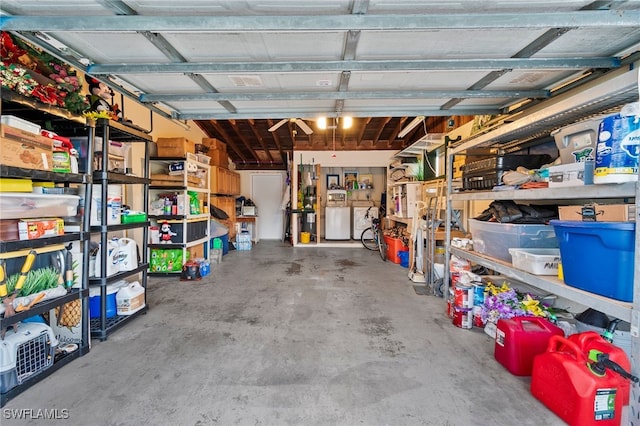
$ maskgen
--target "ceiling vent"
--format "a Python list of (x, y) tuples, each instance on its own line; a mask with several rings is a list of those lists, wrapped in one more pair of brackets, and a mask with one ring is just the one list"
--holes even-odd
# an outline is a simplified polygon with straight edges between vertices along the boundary
[(229, 76), (229, 77), (233, 84), (237, 87), (262, 87), (263, 83), (259, 75), (236, 75), (234, 76)]

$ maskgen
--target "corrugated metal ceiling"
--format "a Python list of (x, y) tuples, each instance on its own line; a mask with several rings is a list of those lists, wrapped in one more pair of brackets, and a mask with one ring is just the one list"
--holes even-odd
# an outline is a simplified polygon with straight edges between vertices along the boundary
[[(2, 0), (2, 28), (17, 33), (66, 58), (69, 62), (165, 115), (181, 120), (201, 120), (202, 129), (236, 147), (229, 151), (237, 162), (248, 164), (264, 163), (263, 151), (289, 152), (297, 141), (326, 146), (327, 135), (318, 130), (308, 136), (292, 122), (271, 133), (267, 129), (283, 118), (302, 118), (310, 122), (319, 116), (339, 117), (346, 115), (356, 117), (354, 130), (339, 133), (343, 146), (402, 148), (424, 135), (424, 131), (442, 132), (447, 117), (502, 113), (516, 105), (553, 96), (556, 88), (587, 75), (615, 68), (640, 47), (640, 1), (546, 1), (322, 0), (188, 1), (88, 0), (82, 1)], [(415, 116), (439, 117), (433, 121), (398, 140), (398, 131)], [(282, 158), (269, 159), (269, 163), (282, 164)]]

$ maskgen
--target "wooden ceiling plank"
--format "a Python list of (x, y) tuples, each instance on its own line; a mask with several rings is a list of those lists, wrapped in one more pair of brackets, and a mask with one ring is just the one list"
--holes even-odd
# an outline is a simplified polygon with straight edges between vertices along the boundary
[[(286, 155), (285, 151), (282, 146), (279, 135), (275, 132), (270, 132), (274, 141), (274, 142), (280, 153), (281, 159), (282, 164), (286, 164)], [(269, 119), (267, 120), (268, 128), (270, 128), (275, 124), (273, 120)]]
[(255, 137), (258, 141), (266, 154), (270, 162), (273, 163), (274, 161), (269, 149), (261, 135), (258, 133), (256, 123), (255, 125), (255, 120), (251, 119), (247, 121), (249, 122), (250, 128)]
[(368, 126), (372, 119), (371, 117), (367, 117), (366, 119), (360, 120), (361, 122), (360, 128), (358, 134), (357, 133), (356, 147), (358, 147), (361, 145), (364, 135), (365, 131), (366, 131)]
[(209, 120), (209, 122), (222, 137), (223, 141), (226, 143), (227, 147), (232, 149), (238, 156), (241, 161), (247, 161), (245, 156), (239, 149), (236, 144), (234, 139), (230, 136), (220, 124), (217, 120)]
[(373, 139), (373, 145), (376, 146), (382, 133), (383, 132), (385, 127), (389, 122), (391, 119), (391, 117), (387, 117), (382, 119), (381, 120), (380, 124), (378, 127), (376, 131), (376, 133)]
[(259, 165), (261, 163), (260, 158), (256, 152), (251, 145), (242, 134), (239, 129), (238, 127), (237, 120), (228, 120), (231, 125), (238, 138), (244, 144), (247, 149), (253, 156), (255, 160)]
[(397, 139), (397, 135), (398, 135), (402, 128), (404, 128), (404, 124), (408, 118), (408, 117), (404, 116), (406, 117), (401, 117), (396, 125), (393, 129), (391, 134), (389, 138), (390, 144)]

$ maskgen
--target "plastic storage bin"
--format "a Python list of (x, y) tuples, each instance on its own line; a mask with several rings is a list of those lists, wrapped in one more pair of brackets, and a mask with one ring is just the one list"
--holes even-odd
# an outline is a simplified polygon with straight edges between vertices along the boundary
[(387, 259), (397, 264), (401, 264), (401, 259), (399, 253), (402, 251), (406, 250), (406, 247), (401, 239), (389, 237), (390, 236), (384, 236), (384, 239), (387, 246)]
[(27, 120), (11, 115), (2, 115), (0, 118), (0, 123), (6, 125), (23, 130), (27, 132), (35, 134), (40, 136), (41, 127), (38, 125)]
[(560, 156), (562, 164), (566, 164), (582, 162), (588, 159), (595, 160), (597, 138), (599, 125), (607, 115), (602, 115), (594, 118), (581, 121), (551, 132), (551, 136), (554, 137)]
[[(116, 296), (118, 291), (122, 286), (121, 282), (108, 285), (106, 291), (107, 295), (106, 306), (106, 318), (110, 318), (116, 316), (117, 312), (117, 305)], [(90, 318), (100, 318), (100, 314), (101, 296), (100, 287), (93, 287), (89, 289), (89, 306)]]
[(120, 216), (122, 225), (123, 224), (136, 223), (145, 222), (147, 219), (147, 214), (143, 212), (135, 212), (137, 213), (133, 213), (123, 214)]
[(19, 219), (30, 218), (53, 217), (71, 217), (76, 216), (80, 197), (73, 195), (33, 194), (32, 193), (0, 193), (0, 219)]
[(409, 251), (407, 250), (403, 250), (398, 252), (398, 256), (400, 259), (400, 265), (403, 267), (408, 268), (409, 264)]
[(228, 233), (226, 233), (226, 234), (215, 237), (210, 240), (210, 249), (214, 249), (215, 247), (215, 239), (219, 239), (221, 241), (222, 247), (222, 254), (224, 255), (228, 254), (229, 248), (229, 244)]
[(567, 285), (621, 301), (631, 302), (633, 297), (633, 275), (635, 248), (635, 222), (598, 222), (564, 221), (554, 220), (550, 222), (554, 227), (559, 241), (564, 280)]
[(552, 226), (539, 224), (517, 224), (490, 222), (486, 222), (473, 219), (469, 219), (469, 229), (473, 236), (473, 247), (476, 252), (502, 260), (507, 262), (511, 262), (511, 256), (508, 250), (510, 248), (558, 248), (558, 243)]
[(525, 249), (509, 248), (509, 252), (512, 257), (512, 263), (514, 267), (521, 269), (535, 275), (557, 275), (558, 271), (558, 264), (560, 260), (560, 249)]

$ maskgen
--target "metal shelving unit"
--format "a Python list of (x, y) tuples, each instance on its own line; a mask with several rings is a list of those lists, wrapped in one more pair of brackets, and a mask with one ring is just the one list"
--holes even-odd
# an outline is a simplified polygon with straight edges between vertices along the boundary
[[(620, 199), (627, 201), (635, 199), (636, 211), (640, 211), (640, 184), (633, 182), (575, 187), (521, 190), (462, 192), (454, 193), (452, 183), (453, 156), (472, 148), (492, 146), (507, 150), (519, 143), (535, 140), (541, 136), (548, 136), (551, 131), (579, 120), (617, 108), (626, 103), (638, 101), (638, 76), (637, 63), (625, 66), (585, 85), (537, 106), (535, 110), (484, 133), (467, 139), (450, 147), (447, 158), (447, 240), (450, 240), (452, 210), (451, 203), (457, 201), (490, 200), (522, 200), (555, 202), (563, 200), (580, 204), (581, 200)], [(473, 252), (446, 246), (445, 285), (445, 294), (448, 294), (449, 272), (448, 259), (452, 253), (509, 277), (582, 304), (631, 323), (632, 347), (632, 373), (637, 376), (640, 372), (640, 320), (640, 230), (636, 227), (636, 240), (633, 303), (622, 302), (570, 287), (554, 277), (533, 275), (515, 268), (509, 263)], [(630, 406), (630, 418), (640, 419), (640, 392), (636, 385), (632, 391)], [(636, 223), (640, 222), (636, 216)]]
[[(93, 183), (101, 185), (101, 199), (106, 200), (108, 196), (108, 184), (137, 185), (142, 186), (143, 201), (142, 205), (146, 214), (148, 207), (149, 167), (149, 143), (153, 140), (148, 134), (120, 123), (105, 119), (100, 119), (96, 121), (95, 136), (102, 137), (102, 154), (100, 170), (93, 171)], [(138, 276), (140, 284), (146, 289), (148, 264), (147, 251), (148, 231), (149, 221), (124, 224), (108, 224), (107, 217), (107, 203), (103, 203), (100, 212), (100, 225), (90, 226), (91, 233), (99, 233), (101, 247), (108, 247), (109, 233), (113, 232), (138, 229), (142, 230), (142, 237), (138, 251), (141, 255), (138, 265), (135, 269), (107, 276), (107, 250), (101, 250), (100, 277), (88, 279), (90, 286), (100, 286), (100, 317), (92, 319), (90, 323), (91, 336), (103, 341), (107, 339), (109, 334), (148, 310), (145, 291), (145, 307), (132, 315), (117, 315), (113, 317), (107, 318), (107, 285), (132, 276)], [(144, 144), (143, 177), (108, 171), (109, 149), (110, 141)]]
[[(77, 349), (70, 353), (56, 355), (52, 366), (25, 379), (18, 385), (0, 394), (0, 407), (29, 388), (75, 359), (88, 353), (90, 349), (88, 301), (88, 261), (81, 265), (82, 277), (79, 288), (72, 288), (63, 296), (37, 303), (29, 309), (7, 318), (0, 318), (0, 330), (31, 317), (47, 313), (56, 308), (77, 300), (81, 300), (80, 341)], [(40, 103), (34, 99), (24, 97), (8, 90), (1, 90), (2, 114), (10, 114), (43, 125), (47, 124), (60, 134), (64, 134), (62, 129), (70, 129), (86, 135), (92, 131), (83, 116), (75, 115), (64, 109)], [(67, 232), (63, 235), (32, 240), (0, 241), (0, 257), (9, 258), (18, 253), (33, 250), (41, 254), (62, 250), (70, 243), (80, 242), (85, 260), (89, 254), (88, 233), (89, 229), (90, 209), (86, 208), (79, 223), (79, 231)], [(91, 174), (61, 173), (42, 170), (35, 170), (19, 167), (0, 165), (0, 178), (22, 178), (37, 181), (50, 181), (67, 185), (74, 184), (82, 186), (85, 199), (91, 199)], [(65, 224), (71, 222), (70, 218), (65, 218)]]

